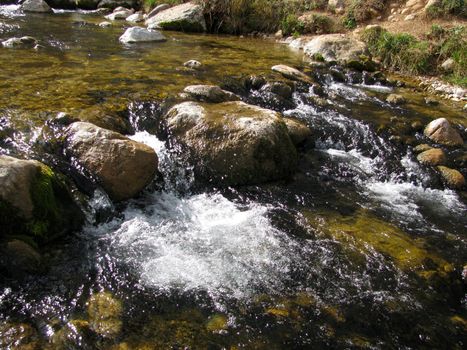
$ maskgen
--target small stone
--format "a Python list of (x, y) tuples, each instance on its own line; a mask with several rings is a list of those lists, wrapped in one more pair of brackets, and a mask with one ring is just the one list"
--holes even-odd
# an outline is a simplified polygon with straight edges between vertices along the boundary
[(288, 79), (300, 81), (307, 83), (313, 83), (312, 79), (302, 72), (297, 69), (290, 67), (286, 65), (276, 65), (271, 68), (272, 70), (273, 71), (281, 74)]
[(28, 48), (35, 47), (37, 44), (37, 40), (34, 38), (30, 36), (25, 36), (21, 37), (14, 37), (9, 39), (2, 42), (1, 43), (3, 47), (8, 48), (19, 48), (23, 47), (24, 48)]
[(149, 30), (145, 28), (139, 27), (132, 27), (127, 29), (123, 35), (118, 40), (123, 43), (149, 42), (162, 42), (167, 40), (165, 36), (158, 31), (154, 30)]
[(428, 105), (432, 106), (439, 105), (439, 101), (434, 98), (430, 97), (425, 97), (425, 103)]
[(453, 72), (455, 65), (455, 61), (451, 58), (450, 58), (446, 60), (441, 64), (441, 68), (442, 68), (444, 72), (449, 73)]
[(112, 23), (107, 21), (102, 21), (104, 22), (99, 23), (99, 27), (103, 27), (103, 28), (107, 27), (111, 27), (112, 25)]
[(441, 176), (443, 180), (449, 188), (454, 189), (460, 189), (464, 187), (465, 185), (465, 179), (463, 175), (459, 171), (443, 166), (438, 166), (437, 169), (440, 173)]
[(417, 159), (421, 164), (433, 166), (443, 165), (446, 164), (447, 160), (446, 155), (445, 155), (444, 151), (438, 148), (434, 148), (425, 151), (421, 153), (417, 156)]
[(416, 15), (414, 14), (411, 14), (407, 15), (404, 19), (404, 21), (411, 21), (415, 19), (416, 17)]
[(415, 121), (410, 124), (410, 125), (413, 131), (418, 132), (418, 131), (422, 131), (423, 129), (423, 123), (420, 121)]
[(140, 22), (144, 21), (144, 17), (142, 13), (134, 13), (126, 18), (126, 21), (131, 22), (137, 23)]
[(394, 105), (400, 105), (406, 103), (406, 99), (401, 95), (397, 94), (391, 94), (386, 98), (386, 102), (387, 102)]
[(196, 60), (190, 60), (186, 62), (183, 65), (188, 68), (193, 69), (197, 69), (201, 67), (202, 65), (202, 63)]

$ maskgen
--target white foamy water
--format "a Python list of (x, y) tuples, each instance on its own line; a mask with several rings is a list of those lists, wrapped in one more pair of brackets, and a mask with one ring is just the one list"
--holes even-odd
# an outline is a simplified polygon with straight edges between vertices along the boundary
[(141, 209), (130, 207), (124, 213), (124, 220), (100, 226), (97, 233), (109, 236), (117, 258), (122, 260), (136, 271), (143, 285), (155, 287), (167, 292), (174, 290), (185, 292), (205, 291), (215, 299), (219, 297), (243, 298), (258, 290), (266, 290), (271, 293), (282, 288), (281, 283), (288, 274), (292, 262), (300, 263), (294, 253), (295, 245), (286, 235), (273, 227), (267, 217), (268, 208), (254, 203), (241, 207), (219, 194), (202, 194), (182, 199), (171, 193), (153, 193), (149, 199), (150, 204)]

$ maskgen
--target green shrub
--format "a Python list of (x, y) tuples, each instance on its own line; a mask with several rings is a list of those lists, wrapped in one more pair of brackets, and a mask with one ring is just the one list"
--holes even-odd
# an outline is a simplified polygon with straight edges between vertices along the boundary
[(442, 0), (440, 4), (430, 6), (426, 12), (428, 17), (432, 18), (436, 18), (443, 17), (450, 15), (454, 15), (463, 17), (467, 17), (467, 5), (465, 0)]

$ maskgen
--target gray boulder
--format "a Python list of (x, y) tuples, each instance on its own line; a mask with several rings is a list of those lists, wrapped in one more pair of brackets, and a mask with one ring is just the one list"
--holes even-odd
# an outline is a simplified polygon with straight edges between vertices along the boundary
[(68, 155), (75, 158), (81, 165), (98, 179), (111, 198), (115, 200), (124, 200), (133, 197), (146, 187), (153, 179), (157, 168), (158, 160), (155, 151), (146, 145), (133, 141), (118, 133), (84, 122), (74, 122), (65, 131), (65, 150)]
[(50, 6), (43, 0), (27, 0), (22, 3), (21, 8), (22, 11), (27, 12), (48, 13), (52, 12), (52, 10)]
[(208, 181), (224, 186), (254, 184), (280, 179), (290, 176), (297, 167), (297, 153), (288, 133), (287, 126), (279, 113), (238, 101), (215, 104), (204, 104), (193, 102), (185, 102), (177, 105), (170, 109), (166, 116), (166, 120), (170, 135), (177, 141), (187, 148), (190, 153), (194, 158), (195, 170), (197, 174)]
[(321, 35), (316, 37), (307, 43), (304, 47), (304, 51), (306, 55), (312, 58), (316, 58), (318, 55), (327, 61), (336, 61), (342, 64), (348, 64), (352, 62), (361, 62), (361, 55), (368, 55), (368, 50), (366, 44), (354, 38), (341, 34), (328, 34), (326, 35)]
[(151, 17), (146, 20), (146, 23), (149, 29), (160, 29), (181, 31), (190, 32), (201, 32), (206, 31), (206, 23), (204, 17), (202, 6), (194, 3), (187, 3), (172, 7), (162, 11)]
[(125, 43), (149, 42), (162, 42), (167, 40), (165, 36), (160, 33), (159, 31), (146, 29), (141, 27), (132, 27), (127, 29), (123, 35), (119, 38), (120, 42)]
[(137, 23), (140, 22), (144, 21), (144, 16), (143, 14), (138, 12), (131, 15), (126, 18), (126, 21), (131, 22)]

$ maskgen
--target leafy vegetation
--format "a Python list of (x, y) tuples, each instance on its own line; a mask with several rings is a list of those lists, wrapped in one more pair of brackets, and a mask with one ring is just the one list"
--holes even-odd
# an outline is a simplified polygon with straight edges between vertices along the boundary
[(437, 25), (435, 25), (422, 41), (409, 34), (405, 33), (391, 33), (378, 26), (364, 31), (362, 38), (366, 41), (373, 56), (378, 57), (386, 68), (399, 71), (410, 74), (429, 74), (440, 73), (439, 68), (440, 64), (450, 57), (454, 60), (454, 67), (452, 73), (445, 77), (451, 81), (465, 86), (467, 73), (467, 33), (464, 26), (460, 26), (449, 29), (445, 29)]
[(434, 18), (443, 17), (450, 15), (455, 15), (465, 17), (467, 17), (467, 5), (465, 0), (443, 0), (439, 3), (431, 6), (427, 9), (427, 13), (428, 17)]

